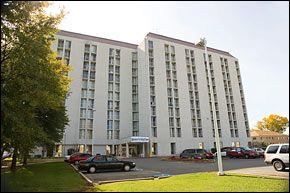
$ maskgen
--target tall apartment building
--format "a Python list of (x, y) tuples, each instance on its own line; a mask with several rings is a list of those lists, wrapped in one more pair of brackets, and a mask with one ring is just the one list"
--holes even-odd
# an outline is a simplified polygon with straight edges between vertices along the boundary
[[(208, 49), (210, 74), (207, 73), (204, 49), (192, 43), (152, 33), (148, 33), (142, 42), (138, 45), (86, 35), (61, 30), (57, 35), (56, 40), (53, 45), (53, 49), (57, 51), (58, 57), (71, 65), (73, 69), (68, 75), (72, 80), (69, 96), (66, 100), (67, 112), (70, 120), (61, 143), (56, 145), (56, 153), (62, 156), (67, 155), (71, 148), (79, 151), (104, 154), (110, 153), (122, 156), (160, 156), (178, 154), (186, 148), (210, 148), (215, 147), (215, 142), (213, 126), (213, 113), (216, 113), (218, 128), (222, 146), (248, 146), (251, 141), (244, 94), (238, 60), (227, 52), (211, 48)], [(214, 101), (210, 100), (209, 77), (213, 82)], [(216, 112), (212, 112), (211, 102), (215, 105)]]

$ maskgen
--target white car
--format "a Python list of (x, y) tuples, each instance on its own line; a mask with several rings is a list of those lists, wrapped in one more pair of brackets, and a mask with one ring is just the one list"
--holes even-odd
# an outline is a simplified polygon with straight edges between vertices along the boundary
[(268, 146), (266, 150), (264, 155), (265, 159), (264, 162), (267, 164), (272, 164), (276, 171), (281, 171), (285, 170), (286, 167), (289, 167), (289, 143), (287, 144), (272, 144)]
[(253, 148), (254, 152), (255, 150), (259, 156), (260, 157), (264, 157), (264, 155), (265, 151), (261, 148)]

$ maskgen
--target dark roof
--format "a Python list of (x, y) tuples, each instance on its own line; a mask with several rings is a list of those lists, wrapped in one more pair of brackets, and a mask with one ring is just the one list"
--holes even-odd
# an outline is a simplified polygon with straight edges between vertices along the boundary
[(61, 30), (56, 34), (61, 35), (76, 38), (88, 40), (102, 43), (109, 44), (117, 46), (130, 48), (135, 49), (137, 49), (138, 45), (114, 40), (103, 38), (87, 35), (82, 34), (73, 32), (65, 31), (66, 30)]
[[(187, 46), (193, 47), (198, 49), (202, 49), (201, 47), (196, 45), (193, 43), (177, 39), (161, 35), (150, 32), (145, 36), (150, 37), (151, 37), (164, 40), (167, 41), (168, 41), (180, 44)], [(233, 57), (229, 52), (224, 51), (209, 47), (207, 47), (208, 51), (216, 53), (221, 54), (228, 56)]]
[[(63, 30), (61, 30), (56, 34), (61, 35), (76, 38), (88, 40), (102, 43), (109, 44), (117, 46), (130, 48), (135, 49), (137, 49), (138, 45), (115, 40), (108, 39), (99, 37), (77, 33)], [(161, 35), (149, 32), (146, 36), (164, 40), (180, 44), (187, 46), (192, 47), (199, 49), (203, 49), (201, 47), (196, 45), (193, 43), (177, 39)], [(208, 51), (224, 55), (228, 56), (233, 57), (229, 52), (224, 51), (209, 47), (207, 47), (208, 49)]]

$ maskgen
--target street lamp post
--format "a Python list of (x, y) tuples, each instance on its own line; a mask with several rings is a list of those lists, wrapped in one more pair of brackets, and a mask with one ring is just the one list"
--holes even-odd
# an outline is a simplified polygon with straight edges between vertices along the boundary
[(221, 154), (220, 141), (218, 130), (216, 114), (216, 110), (215, 107), (213, 94), (212, 81), (210, 72), (209, 61), (208, 57), (206, 44), (207, 44), (206, 40), (204, 37), (202, 40), (201, 38), (201, 42), (204, 46), (205, 52), (205, 58), (207, 70), (209, 84), (210, 90), (210, 95), (212, 111), (213, 115), (214, 125), (215, 137), (217, 153), (218, 167), (218, 174), (219, 176), (223, 176), (224, 174), (223, 170)]

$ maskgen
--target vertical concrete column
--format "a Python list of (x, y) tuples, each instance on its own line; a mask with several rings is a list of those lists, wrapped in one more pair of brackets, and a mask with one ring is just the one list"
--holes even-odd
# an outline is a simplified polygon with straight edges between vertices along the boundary
[(142, 157), (145, 157), (146, 156), (145, 151), (145, 143), (142, 143)]
[(126, 157), (129, 158), (129, 146), (127, 141), (126, 146)]
[(112, 154), (115, 154), (115, 146), (116, 145), (112, 144)]

